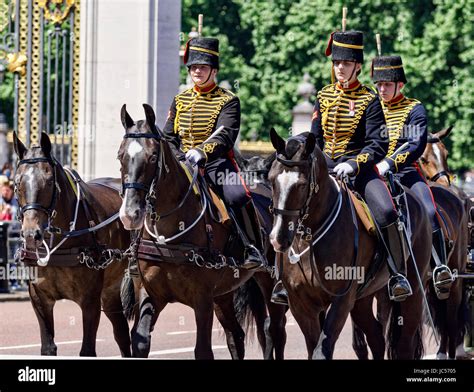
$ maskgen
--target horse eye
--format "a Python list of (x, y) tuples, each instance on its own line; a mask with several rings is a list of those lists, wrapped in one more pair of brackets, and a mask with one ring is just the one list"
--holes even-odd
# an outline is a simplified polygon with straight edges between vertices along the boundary
[(154, 153), (150, 158), (150, 163), (154, 164), (155, 163), (157, 162), (157, 157)]

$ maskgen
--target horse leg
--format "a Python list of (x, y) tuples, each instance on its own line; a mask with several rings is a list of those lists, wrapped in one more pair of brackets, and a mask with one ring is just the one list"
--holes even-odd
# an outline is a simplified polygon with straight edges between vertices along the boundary
[(415, 286), (416, 282), (412, 283), (413, 295), (403, 302), (392, 304), (392, 311), (391, 322), (390, 329), (399, 331), (394, 334), (389, 333), (389, 336), (395, 336), (395, 339), (390, 341), (392, 355), (389, 355), (390, 359), (400, 359), (405, 360), (421, 359), (423, 352), (423, 343), (422, 339), (423, 329), (423, 321), (422, 316), (424, 307), (422, 297), (421, 290)]
[(120, 297), (120, 291), (112, 293), (114, 294), (109, 296), (103, 295), (102, 297), (102, 301), (105, 314), (112, 324), (114, 337), (119, 347), (122, 357), (131, 357), (131, 341), (129, 331), (129, 326), (126, 318), (123, 313)]
[(447, 309), (446, 313), (447, 319), (448, 348), (448, 355), (449, 359), (456, 359), (456, 350), (458, 343), (458, 338), (460, 333), (460, 329), (464, 327), (459, 323), (459, 308), (461, 303), (462, 297), (462, 282), (458, 279), (452, 286), (450, 291), (450, 295), (446, 302)]
[[(307, 308), (298, 305), (304, 302), (301, 298), (298, 298), (291, 302), (292, 306), (291, 311), (304, 336), (308, 355), (308, 359), (311, 359), (321, 333), (321, 325), (323, 324), (324, 310), (320, 308), (311, 309), (309, 312)], [(321, 317), (321, 312), (323, 316)]]
[(93, 357), (97, 356), (96, 353), (96, 340), (97, 332), (100, 320), (101, 312), (101, 305), (100, 301), (99, 296), (91, 298), (88, 298), (88, 301), (83, 301), (80, 305), (82, 311), (83, 333), (83, 339), (81, 348), (79, 356), (88, 356)]
[[(384, 359), (385, 347), (385, 342), (383, 332), (383, 328), (380, 322), (374, 317), (372, 308), (373, 300), (373, 296), (369, 296), (356, 301), (355, 305), (351, 312), (351, 317), (354, 325), (360, 328), (360, 332), (364, 334), (367, 338), (367, 342), (372, 352), (373, 359)], [(363, 351), (364, 358), (362, 358), (358, 355), (359, 359), (369, 359)], [(353, 341), (353, 346), (357, 355), (358, 353), (354, 344), (354, 338)], [(355, 331), (353, 327), (353, 338)], [(368, 349), (365, 347), (366, 353)]]
[(139, 290), (139, 306), (135, 314), (135, 321), (131, 332), (132, 348), (132, 357), (147, 358), (149, 354), (151, 345), (151, 333), (157, 320), (159, 315), (166, 305), (166, 301), (159, 301), (150, 297), (142, 285)]
[(335, 345), (340, 333), (343, 328), (353, 304), (348, 295), (336, 298), (332, 303), (326, 316), (318, 342), (317, 346), (313, 353), (312, 358), (315, 359), (332, 359)]
[(263, 295), (268, 309), (269, 317), (265, 322), (265, 327), (266, 341), (264, 355), (264, 359), (268, 360), (273, 359), (273, 352), (275, 355), (275, 359), (280, 360), (284, 359), (284, 350), (286, 343), (286, 331), (285, 327), (286, 323), (286, 313), (289, 307), (271, 303), (271, 295), (274, 285), (274, 281), (268, 273), (264, 272), (259, 272), (254, 275)]
[(213, 304), (212, 299), (202, 296), (195, 301), (194, 308), (197, 332), (195, 350), (194, 349), (196, 359), (215, 359), (212, 350), (212, 335), (213, 313)]
[(351, 312), (352, 332), (352, 346), (354, 351), (356, 355), (359, 360), (368, 360), (368, 348), (367, 343), (364, 332), (362, 330), (355, 322)]
[(238, 321), (236, 317), (233, 298), (234, 298), (234, 292), (231, 292), (214, 298), (214, 310), (218, 319), (225, 331), (228, 349), (231, 355), (232, 359), (244, 359), (245, 353), (245, 344), (244, 346), (245, 333)]
[(57, 347), (54, 341), (54, 322), (53, 309), (56, 301), (40, 294), (34, 284), (30, 283), (29, 286), (29, 291), (31, 302), (39, 324), (41, 339), (41, 355), (50, 356), (57, 356)]

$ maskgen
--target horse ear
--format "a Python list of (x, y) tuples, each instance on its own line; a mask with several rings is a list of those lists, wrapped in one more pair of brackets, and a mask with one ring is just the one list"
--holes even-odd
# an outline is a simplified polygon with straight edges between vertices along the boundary
[(242, 155), (240, 151), (236, 148), (233, 149), (234, 158), (236, 162), (240, 169), (244, 169), (247, 165), (248, 161)]
[(264, 159), (264, 167), (269, 170), (273, 163), (276, 158), (276, 152), (273, 153)]
[(155, 127), (156, 118), (155, 113), (153, 109), (150, 105), (144, 103), (143, 106), (145, 112), (146, 120), (147, 123), (152, 131), (154, 131), (156, 126)]
[(47, 133), (43, 132), (41, 132), (41, 137), (40, 142), (41, 148), (43, 152), (46, 157), (50, 157), (52, 148), (51, 142), (49, 137)]
[(284, 139), (280, 137), (274, 128), (272, 127), (270, 131), (270, 135), (271, 141), (273, 146), (277, 152), (278, 153), (284, 153), (285, 149), (285, 143)]
[(446, 137), (450, 134), (453, 128), (453, 126), (451, 126), (449, 127), (444, 129), (440, 131), (439, 131), (432, 136), (438, 137), (441, 140)]
[(128, 113), (126, 109), (126, 104), (124, 104), (121, 109), (121, 121), (123, 126), (125, 130), (127, 130), (133, 126), (135, 124), (133, 120)]
[(315, 135), (314, 134), (310, 132), (307, 137), (305, 144), (305, 155), (308, 156), (313, 152), (315, 147), (316, 141)]
[(15, 152), (19, 158), (21, 160), (22, 160), (27, 150), (26, 146), (24, 145), (18, 137), (16, 132), (13, 132), (13, 143)]

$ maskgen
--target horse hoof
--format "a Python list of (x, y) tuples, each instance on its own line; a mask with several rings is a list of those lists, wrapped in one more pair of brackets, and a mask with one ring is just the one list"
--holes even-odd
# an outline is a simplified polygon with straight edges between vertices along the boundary
[(448, 358), (446, 353), (437, 353), (436, 355), (436, 359), (439, 360), (447, 360)]

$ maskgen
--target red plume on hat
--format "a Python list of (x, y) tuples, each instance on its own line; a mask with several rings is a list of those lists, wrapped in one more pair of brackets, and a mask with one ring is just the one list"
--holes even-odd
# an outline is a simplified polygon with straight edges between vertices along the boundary
[(329, 38), (329, 40), (326, 48), (325, 53), (326, 56), (330, 56), (332, 54), (332, 50), (333, 36), (335, 34), (335, 30), (334, 32), (332, 32)]
[(189, 46), (191, 39), (190, 39), (186, 42), (185, 47), (183, 59), (184, 64), (186, 64), (188, 62), (189, 54)]

